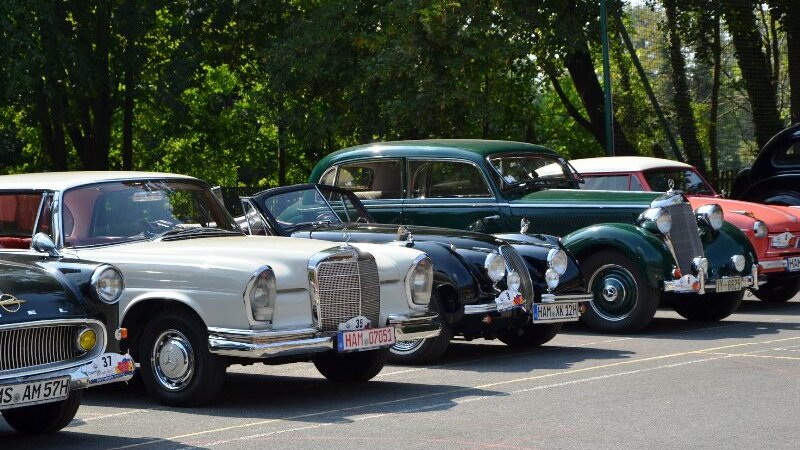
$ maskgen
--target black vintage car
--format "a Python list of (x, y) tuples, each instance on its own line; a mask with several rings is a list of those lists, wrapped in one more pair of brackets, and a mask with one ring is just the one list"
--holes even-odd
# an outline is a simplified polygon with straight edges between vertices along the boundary
[(27, 238), (7, 228), (12, 221), (0, 221), (0, 412), (10, 426), (22, 433), (40, 434), (55, 432), (69, 424), (80, 406), (82, 389), (97, 385), (128, 380), (133, 376), (134, 364), (130, 356), (118, 353), (120, 341), (126, 334), (125, 330), (118, 328), (118, 301), (124, 288), (121, 273), (113, 266), (61, 258), (51, 240), (43, 233)]
[(552, 339), (561, 329), (562, 322), (578, 320), (584, 302), (589, 301), (578, 265), (564, 250), (557, 238), (545, 235), (524, 236), (525, 241), (515, 241), (513, 234), (505, 235), (504, 239), (480, 233), (420, 226), (410, 227), (376, 223), (354, 194), (344, 189), (323, 185), (305, 184), (267, 190), (242, 200), (244, 215), (239, 220), (245, 232), (256, 235), (269, 235), (346, 242), (361, 242), (413, 247), (427, 253), (434, 265), (434, 282), (431, 308), (441, 315), (443, 330), (439, 337), (398, 343), (391, 350), (391, 359), (398, 363), (420, 364), (433, 361), (443, 353), (454, 335), (463, 335), (466, 339), (481, 338), (497, 338), (510, 346), (538, 346)]
[(735, 180), (731, 193), (731, 198), (759, 203), (788, 206), (800, 206), (800, 122), (783, 130), (774, 136), (761, 150), (750, 168), (742, 171)]

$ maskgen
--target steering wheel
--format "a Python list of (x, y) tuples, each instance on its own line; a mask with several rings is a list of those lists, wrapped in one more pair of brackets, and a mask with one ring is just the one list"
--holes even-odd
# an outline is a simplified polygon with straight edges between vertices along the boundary
[(154, 236), (160, 234), (173, 228), (178, 224), (167, 220), (161, 219), (150, 221), (145, 220), (147, 219), (140, 219), (138, 223), (143, 229), (143, 233), (147, 236)]

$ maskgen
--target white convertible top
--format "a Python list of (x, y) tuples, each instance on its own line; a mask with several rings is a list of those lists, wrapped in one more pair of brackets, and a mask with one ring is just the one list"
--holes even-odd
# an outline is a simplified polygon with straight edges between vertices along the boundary
[(63, 191), (67, 189), (84, 185), (110, 181), (142, 180), (151, 179), (177, 179), (196, 180), (196, 178), (177, 174), (153, 172), (121, 171), (77, 171), (73, 172), (54, 172), (21, 174), (0, 176), (0, 190), (42, 190)]
[(568, 162), (580, 173), (587, 173), (585, 174), (598, 173), (627, 172), (647, 170), (661, 168), (692, 168), (693, 166), (681, 162), (665, 159), (649, 157), (633, 156), (618, 156), (614, 157), (602, 157), (578, 159), (572, 159)]

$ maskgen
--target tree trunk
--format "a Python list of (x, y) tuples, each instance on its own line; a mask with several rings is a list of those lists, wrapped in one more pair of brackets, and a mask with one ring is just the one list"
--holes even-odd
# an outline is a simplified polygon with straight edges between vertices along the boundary
[(111, 116), (112, 112), (111, 103), (110, 69), (109, 64), (111, 32), (111, 9), (109, 0), (101, 0), (97, 9), (96, 49), (97, 75), (96, 81), (97, 91), (91, 107), (93, 114), (91, 154), (90, 167), (86, 167), (91, 170), (107, 170), (109, 166), (109, 152), (111, 132)]
[(710, 180), (716, 187), (718, 184), (719, 171), (718, 156), (718, 123), (719, 95), (721, 80), (721, 41), (720, 18), (718, 12), (714, 19), (712, 47), (713, 68), (711, 97), (710, 102), (708, 134), (709, 155), (710, 163)]
[[(604, 148), (606, 144), (604, 124), (605, 118), (604, 111), (605, 111), (603, 90), (598, 80), (588, 47), (584, 41), (567, 51), (565, 58), (565, 64), (585, 108), (591, 128), (587, 128)], [(628, 140), (625, 134), (619, 125), (618, 121), (614, 120), (614, 142), (615, 154), (621, 156), (639, 155), (636, 149)]]
[(790, 99), (791, 123), (800, 123), (800, 18), (800, 8), (796, 4), (792, 5), (790, 0), (782, 23), (782, 27), (786, 34), (787, 40), (787, 54), (791, 56), (788, 59), (788, 71), (790, 87)]
[(679, 132), (688, 163), (694, 166), (705, 176), (707, 172), (703, 156), (703, 152), (698, 138), (687, 80), (685, 60), (681, 51), (682, 46), (678, 30), (676, 5), (673, 0), (665, 0), (664, 4), (667, 21), (667, 28), (669, 39), (669, 45), (670, 63), (672, 71), (673, 97), (673, 102), (676, 112)]
[(776, 98), (776, 91), (771, 78), (769, 61), (762, 48), (763, 38), (757, 26), (752, 2), (748, 0), (727, 0), (723, 3), (725, 19), (736, 51), (738, 64), (741, 70), (752, 111), (752, 116), (755, 128), (756, 140), (759, 148), (763, 147), (769, 139), (783, 127), (779, 117)]

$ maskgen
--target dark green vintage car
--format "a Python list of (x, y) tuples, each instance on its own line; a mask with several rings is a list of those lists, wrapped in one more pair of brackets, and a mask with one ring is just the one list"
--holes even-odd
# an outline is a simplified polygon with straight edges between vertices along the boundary
[(615, 332), (635, 332), (649, 324), (662, 300), (690, 320), (722, 320), (737, 309), (747, 288), (757, 289), (758, 277), (755, 251), (743, 233), (725, 221), (721, 208), (712, 204), (694, 211), (681, 193), (619, 192), (580, 190), (581, 178), (562, 157), (548, 148), (524, 143), (478, 140), (430, 140), (377, 143), (342, 149), (323, 158), (311, 173), (310, 181), (342, 187), (356, 192), (378, 222), (456, 228), (495, 234), (502, 238), (506, 232), (543, 233), (563, 236), (563, 244), (579, 261), (595, 301), (583, 318), (595, 330)]

